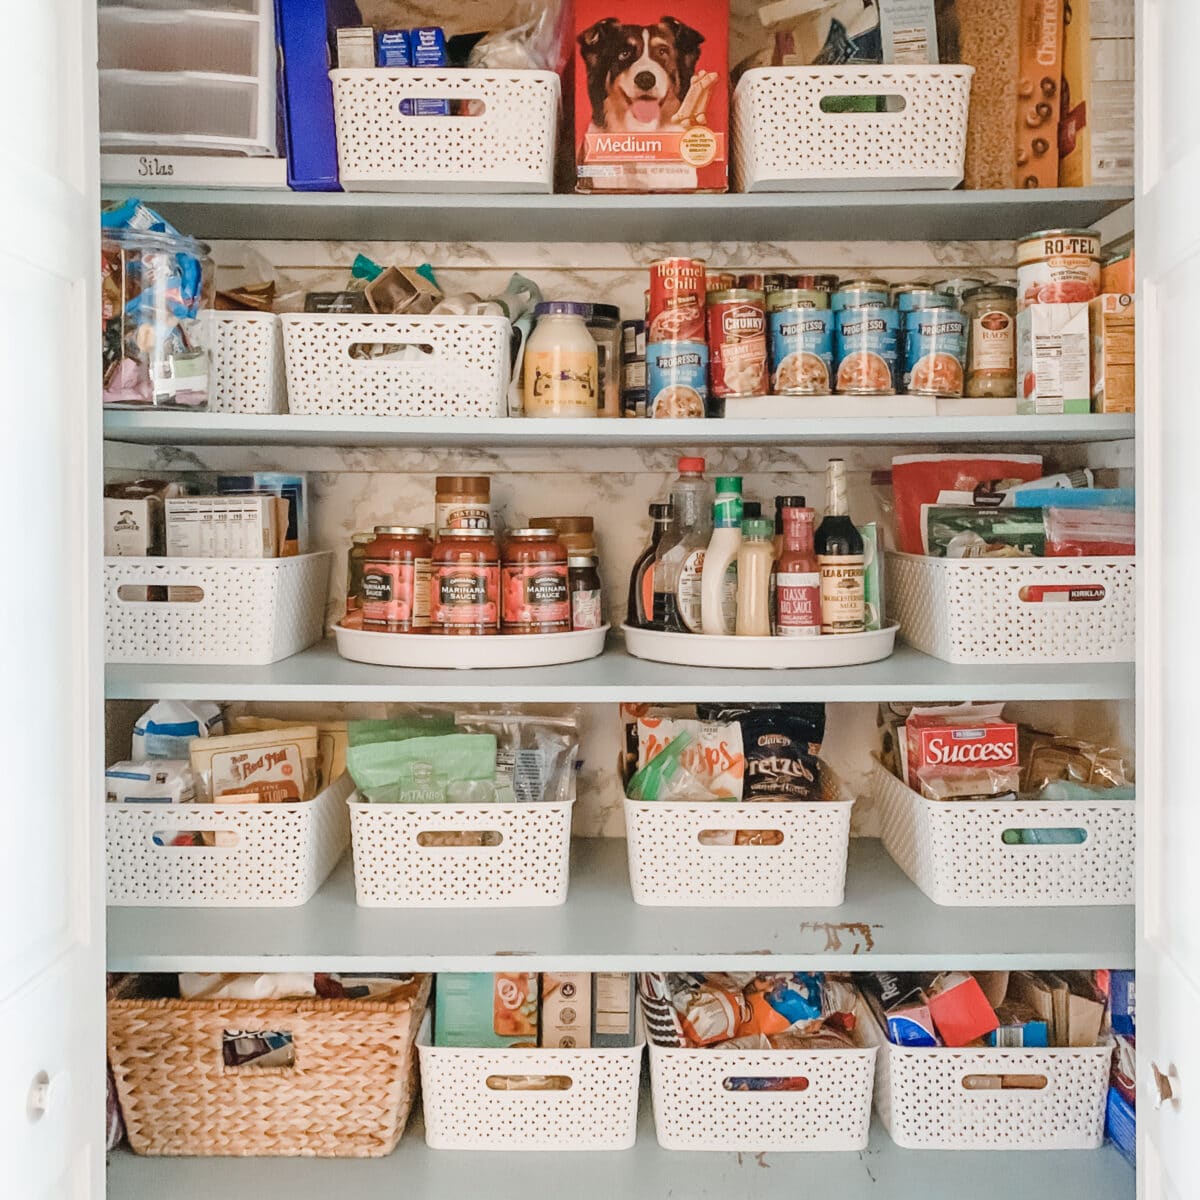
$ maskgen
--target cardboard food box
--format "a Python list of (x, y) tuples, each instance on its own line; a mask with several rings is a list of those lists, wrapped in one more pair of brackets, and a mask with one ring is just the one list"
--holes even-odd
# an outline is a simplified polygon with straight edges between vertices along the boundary
[(248, 495), (183, 497), (167, 500), (165, 504), (167, 553), (168, 557), (215, 558), (272, 558), (280, 556), (287, 525), (288, 507), (286, 498), (258, 494)]
[(961, 61), (975, 68), (969, 108), (964, 183), (968, 189), (1012, 188), (1016, 180), (1016, 122), (1019, 57), (1015, 29), (1018, 21), (1022, 0), (972, 0), (956, 6)]
[(1098, 413), (1130, 413), (1135, 411), (1135, 311), (1134, 296), (1127, 294), (1103, 294), (1090, 302), (1091, 340), (1091, 379), (1093, 410)]
[(592, 984), (591, 976), (588, 972), (547, 973), (541, 975), (540, 1046), (554, 1048), (587, 1048), (591, 1046), (592, 1002), (591, 996)]
[(1053, 188), (1058, 186), (1059, 158), (1058, 144), (1063, 53), (1064, 14), (1061, 0), (1022, 0), (1018, 27), (1019, 59), (1016, 122), (1016, 186), (1028, 188)]
[(1088, 304), (1034, 304), (1019, 312), (1017, 322), (1018, 414), (1025, 415), (1087, 413), (1091, 411), (1091, 358)]
[(575, 122), (577, 192), (723, 192), (727, 190), (729, 145), (728, 0), (679, 0), (664, 17), (662, 5), (637, 0), (576, 0)]

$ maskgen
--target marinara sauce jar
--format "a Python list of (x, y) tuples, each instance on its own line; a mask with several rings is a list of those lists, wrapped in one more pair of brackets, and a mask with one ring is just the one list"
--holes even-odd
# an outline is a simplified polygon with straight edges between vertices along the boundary
[(392, 633), (428, 633), (430, 625), (429, 591), (432, 542), (426, 527), (378, 526), (366, 550), (362, 568), (361, 595), (361, 620), (363, 630)]
[(567, 549), (554, 529), (529, 527), (511, 530), (505, 545), (501, 572), (502, 632), (506, 634), (544, 634), (570, 631), (572, 626)]
[(429, 592), (430, 598), (430, 633), (458, 636), (495, 635), (499, 633), (500, 609), (500, 566), (498, 545), (493, 531), (485, 529), (447, 529), (442, 531), (433, 549)]

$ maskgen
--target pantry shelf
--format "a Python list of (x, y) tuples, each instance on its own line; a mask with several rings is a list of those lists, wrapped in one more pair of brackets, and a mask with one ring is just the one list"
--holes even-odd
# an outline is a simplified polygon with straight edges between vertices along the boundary
[(1033, 1153), (907, 1151), (896, 1147), (877, 1120), (873, 1124), (868, 1149), (857, 1153), (750, 1154), (669, 1152), (660, 1148), (654, 1138), (649, 1095), (642, 1094), (637, 1145), (629, 1151), (588, 1153), (440, 1152), (426, 1148), (420, 1114), (414, 1116), (395, 1153), (384, 1159), (141, 1158), (125, 1150), (109, 1155), (108, 1194), (121, 1200), (209, 1200), (213, 1197), (287, 1196), (292, 1200), (320, 1200), (333, 1195), (353, 1196), (358, 1200), (393, 1200), (397, 1195), (469, 1197), (485, 1193), (496, 1200), (522, 1200), (548, 1190), (580, 1200), (641, 1196), (684, 1197), (688, 1200), (792, 1200), (801, 1195), (833, 1196), (841, 1200), (936, 1200), (941, 1197), (969, 1196), (974, 1200), (1060, 1200), (1065, 1196), (1102, 1200), (1134, 1200), (1135, 1172), (1110, 1145), (1094, 1151), (1056, 1151)]
[(987, 444), (1087, 443), (1131, 439), (1134, 435), (1134, 414), (1099, 414), (1047, 416), (911, 416), (716, 420), (606, 421), (506, 418), (478, 419), (226, 414), (159, 411), (111, 411), (104, 413), (104, 434), (107, 441), (162, 446), (227, 445), (306, 446), (469, 446), (473, 447), (662, 446), (675, 451), (701, 445)]
[(220, 666), (171, 664), (109, 664), (106, 668), (106, 696), (110, 699), (187, 699), (338, 702), (365, 701), (416, 702), (661, 702), (806, 700), (845, 701), (982, 699), (989, 700), (1086, 700), (1131, 698), (1135, 692), (1133, 664), (1053, 664), (965, 666), (948, 664), (902, 644), (887, 660), (860, 666), (804, 670), (715, 669), (658, 664), (626, 655), (618, 637), (610, 634), (608, 649), (598, 658), (572, 664), (516, 670), (453, 670), (396, 668), (357, 663), (339, 657), (332, 641), (324, 641), (296, 655), (267, 666)]
[[(966, 190), (601, 196), (294, 192), (289, 190), (138, 186), (136, 194), (175, 225), (202, 239), (261, 239), (267, 230), (271, 238), (443, 242), (634, 242), (638, 243), (787, 241), (1014, 240), (1042, 227), (1088, 227), (1133, 200), (1132, 189), (1118, 186), (1065, 189)], [(105, 185), (103, 199), (122, 200), (131, 193), (127, 185)]]
[(115, 971), (495, 970), (515, 960), (529, 970), (762, 969), (765, 963), (805, 968), (882, 970), (1126, 968), (1134, 965), (1133, 907), (1042, 908), (943, 908), (932, 903), (898, 868), (877, 839), (851, 839), (845, 903), (837, 908), (656, 908), (635, 905), (629, 888), (625, 841), (619, 839), (575, 839), (567, 903), (549, 908), (385, 909), (357, 907), (348, 855), (309, 904), (295, 909), (108, 908), (108, 968)]

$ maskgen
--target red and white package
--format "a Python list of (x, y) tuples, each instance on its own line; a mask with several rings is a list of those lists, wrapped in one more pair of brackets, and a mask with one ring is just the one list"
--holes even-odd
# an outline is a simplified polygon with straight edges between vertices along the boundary
[(1019, 746), (1017, 724), (996, 719), (957, 722), (942, 716), (912, 716), (906, 723), (908, 784), (911, 788), (932, 798), (950, 798), (963, 795), (997, 795), (1016, 791), (1019, 785)]
[(979, 487), (994, 484), (1001, 485), (994, 490), (1007, 491), (1012, 482), (1035, 480), (1043, 476), (1041, 455), (991, 454), (964, 455), (960, 454), (924, 454), (893, 457), (891, 473), (896, 523), (896, 547), (901, 552), (920, 555), (923, 551), (921, 511), (923, 505), (936, 503), (941, 492), (973, 492)]

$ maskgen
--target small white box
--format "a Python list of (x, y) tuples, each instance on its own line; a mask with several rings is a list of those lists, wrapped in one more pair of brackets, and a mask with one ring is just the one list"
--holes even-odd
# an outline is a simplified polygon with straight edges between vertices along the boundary
[(1025, 415), (1085, 413), (1090, 412), (1090, 339), (1089, 308), (1087, 303), (1032, 304), (1018, 314), (1017, 366), (1018, 370), (1018, 414)]
[(175, 498), (166, 502), (167, 557), (190, 558), (277, 558), (279, 545), (278, 498), (267, 495), (226, 495)]

